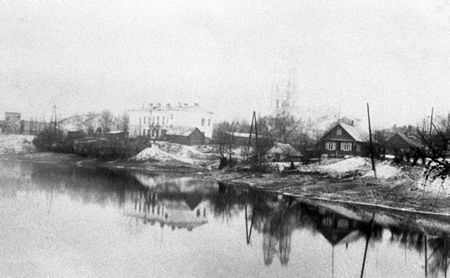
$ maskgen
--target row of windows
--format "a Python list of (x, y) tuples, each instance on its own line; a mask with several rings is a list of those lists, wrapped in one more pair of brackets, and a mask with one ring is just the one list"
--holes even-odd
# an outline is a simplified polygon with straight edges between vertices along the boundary
[[(205, 122), (206, 122), (205, 118), (202, 118), (201, 121), (201, 126), (205, 126)], [(208, 128), (211, 124), (211, 120), (209, 119), (208, 119), (207, 124)]]
[[(156, 116), (150, 117), (151, 116), (145, 117), (145, 116), (143, 117), (139, 117), (139, 125), (155, 124), (158, 125), (160, 124), (160, 116)], [(161, 116), (161, 123), (162, 125), (169, 124), (169, 117), (163, 116)], [(173, 120), (173, 114), (170, 115), (170, 120)]]
[[(340, 145), (340, 150), (345, 151), (352, 151), (352, 143), (348, 143), (342, 142)], [(326, 150), (332, 151), (336, 150), (336, 142), (326, 142), (325, 145)], [(356, 146), (356, 151), (360, 151), (360, 146), (358, 143)]]
[[(139, 117), (139, 125), (155, 124), (159, 125), (160, 123), (160, 116), (156, 116), (150, 117), (151, 116), (145, 117), (146, 116), (142, 117)], [(207, 119), (207, 122), (205, 118), (201, 118), (201, 126), (205, 126), (207, 124), (208, 127), (212, 126), (211, 125), (211, 119)], [(169, 124), (169, 117), (163, 116), (161, 118), (161, 124), (164, 125)], [(170, 120), (173, 120), (174, 117), (172, 113), (170, 116)]]

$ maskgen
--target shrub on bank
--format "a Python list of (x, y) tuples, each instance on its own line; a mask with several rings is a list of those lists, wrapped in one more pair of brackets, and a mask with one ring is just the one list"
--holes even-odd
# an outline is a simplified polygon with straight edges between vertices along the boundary
[(64, 153), (74, 153), (81, 156), (98, 158), (104, 160), (109, 160), (126, 159), (135, 155), (145, 148), (149, 145), (149, 141), (147, 137), (133, 138), (127, 138), (120, 140), (108, 140), (104, 138), (90, 137), (84, 137), (76, 139), (70, 137), (64, 136), (62, 132), (57, 132), (47, 129), (38, 134), (33, 141), (33, 143), (39, 151), (46, 151)]

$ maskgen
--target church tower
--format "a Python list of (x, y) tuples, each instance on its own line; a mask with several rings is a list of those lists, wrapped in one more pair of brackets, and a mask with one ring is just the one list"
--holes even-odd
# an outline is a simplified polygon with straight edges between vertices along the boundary
[(275, 86), (272, 99), (272, 108), (275, 114), (288, 113), (293, 115), (296, 111), (297, 89), (297, 82), (296, 69), (292, 68), (288, 74), (287, 78), (278, 78), (278, 72), (275, 82)]

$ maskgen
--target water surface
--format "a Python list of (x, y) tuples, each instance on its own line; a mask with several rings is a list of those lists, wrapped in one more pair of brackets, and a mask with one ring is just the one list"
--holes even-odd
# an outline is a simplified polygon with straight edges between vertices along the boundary
[(445, 224), (435, 223), (439, 231), (430, 233), (414, 223), (403, 225), (382, 225), (340, 214), (336, 210), (276, 195), (222, 186), (214, 182), (185, 177), (174, 177), (78, 168), (61, 165), (2, 161), (0, 165), (0, 215), (2, 222), (0, 229), (0, 277), (23, 277), (360, 277), (362, 270), (365, 277), (445, 277), (450, 244)]

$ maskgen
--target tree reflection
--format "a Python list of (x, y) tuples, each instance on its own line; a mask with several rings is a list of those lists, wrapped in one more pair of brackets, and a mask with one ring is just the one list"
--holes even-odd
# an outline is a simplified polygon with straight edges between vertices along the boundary
[[(376, 216), (372, 227), (371, 220), (374, 210), (348, 207), (337, 209), (338, 205), (331, 206), (260, 191), (240, 186), (228, 186), (204, 180), (196, 180), (191, 177), (167, 177), (99, 169), (89, 169), (34, 163), (2, 164), (0, 173), (3, 184), (0, 188), (2, 198), (14, 198), (19, 191), (43, 193), (46, 202), (44, 208), (50, 213), (58, 207), (54, 202), (60, 194), (67, 196), (75, 202), (92, 203), (102, 206), (115, 206), (135, 223), (151, 226), (162, 227), (174, 232), (180, 229), (192, 231), (201, 226), (211, 222), (212, 217), (226, 221), (238, 217), (244, 218), (245, 224), (246, 241), (242, 235), (243, 244), (252, 244), (252, 237), (260, 237), (263, 244), (256, 248), (262, 248), (262, 263), (269, 266), (278, 260), (282, 266), (288, 265), (291, 259), (293, 236), (294, 232), (305, 230), (321, 236), (329, 245), (332, 255), (336, 246), (344, 246), (368, 239), (366, 243), (380, 244), (383, 238), (383, 231), (388, 231), (384, 238), (387, 243), (401, 247), (410, 252), (418, 253), (423, 258), (424, 274), (433, 277), (446, 276), (450, 251), (449, 220), (428, 218), (424, 221), (418, 221), (416, 216), (384, 213), (384, 217), (389, 217), (395, 221), (378, 221)], [(364, 252), (359, 252), (357, 261), (363, 261)], [(366, 249), (370, 257), (371, 248)]]

